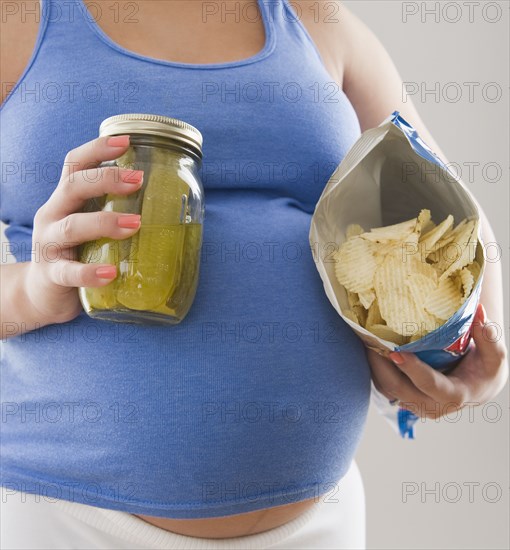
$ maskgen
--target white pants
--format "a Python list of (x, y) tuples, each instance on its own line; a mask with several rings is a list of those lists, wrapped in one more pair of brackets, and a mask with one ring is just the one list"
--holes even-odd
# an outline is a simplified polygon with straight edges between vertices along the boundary
[(100, 549), (108, 550), (169, 549), (181, 550), (238, 549), (281, 549), (293, 550), (316, 549), (365, 549), (365, 504), (363, 484), (357, 465), (353, 462), (349, 470), (333, 490), (319, 499), (313, 506), (291, 522), (262, 533), (229, 539), (210, 539), (185, 536), (173, 533), (154, 526), (129, 513), (109, 510), (72, 502), (50, 500), (25, 493), (2, 490), (1, 507), (1, 548), (5, 550), (24, 549), (36, 550), (71, 549), (81, 550)]

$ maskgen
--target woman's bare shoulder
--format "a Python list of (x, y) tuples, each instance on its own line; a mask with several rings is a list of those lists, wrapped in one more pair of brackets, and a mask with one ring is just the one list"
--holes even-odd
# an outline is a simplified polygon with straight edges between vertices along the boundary
[(340, 0), (329, 0), (325, 2), (318, 2), (314, 0), (298, 0), (290, 4), (309, 34), (320, 53), (327, 70), (337, 83), (342, 86), (349, 61), (352, 57), (355, 42), (353, 38), (354, 34), (359, 31), (359, 22)]
[(29, 61), (35, 45), (41, 16), (39, 0), (12, 0), (8, 2), (2, 2), (2, 16), (0, 20), (0, 67), (1, 99), (2, 103), (22, 74)]

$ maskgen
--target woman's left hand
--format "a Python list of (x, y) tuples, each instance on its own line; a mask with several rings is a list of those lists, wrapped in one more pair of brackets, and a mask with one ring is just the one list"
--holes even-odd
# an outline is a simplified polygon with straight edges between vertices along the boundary
[(508, 377), (508, 366), (506, 360), (506, 349), (502, 333), (503, 327), (498, 331), (494, 323), (489, 323), (483, 306), (479, 305), (473, 320), (472, 333), (473, 338), (470, 349), (453, 370), (447, 375), (429, 366), (412, 353), (394, 352), (390, 354), (391, 361), (368, 348), (367, 353), (375, 387), (390, 400), (398, 401), (399, 406), (412, 412), (418, 416), (436, 419), (460, 409), (467, 405), (474, 406), (486, 403), (495, 397), (503, 388)]

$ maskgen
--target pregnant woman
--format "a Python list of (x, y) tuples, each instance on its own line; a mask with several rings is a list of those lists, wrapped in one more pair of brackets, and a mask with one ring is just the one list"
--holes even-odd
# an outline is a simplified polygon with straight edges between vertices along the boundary
[[(327, 300), (307, 241), (312, 210), (332, 172), (363, 130), (377, 125), (396, 109), (435, 147), (412, 105), (401, 101), (401, 80), (383, 48), (366, 27), (341, 5), (333, 18), (321, 3), (255, 0), (233, 2), (44, 0), (38, 2), (11, 2), (2, 23), (2, 87), (5, 97), (1, 114), (2, 218), (16, 263), (2, 266), (2, 547), (9, 548), (358, 548), (364, 547), (364, 499), (361, 479), (353, 458), (364, 427), (372, 379), (388, 398), (424, 405), (420, 410), (435, 410), (434, 403), (486, 402), (498, 393), (506, 381), (505, 345), (483, 337), (487, 315), (502, 326), (501, 276), (497, 264), (488, 264), (474, 331), (475, 345), (450, 376), (439, 374), (410, 354), (395, 354), (393, 363), (369, 353)], [(135, 234), (143, 221), (118, 213), (81, 213), (85, 200), (109, 193), (129, 195), (142, 185), (143, 174), (96, 167), (127, 152), (129, 137), (96, 138), (101, 120), (120, 113), (152, 113), (185, 120), (199, 129), (204, 137), (202, 176), (207, 199), (200, 284), (191, 311), (182, 323), (173, 327), (119, 324), (90, 319), (81, 309), (77, 286), (105, 287), (117, 276), (112, 266), (83, 265), (76, 261), (76, 244), (104, 237), (123, 239)], [(495, 240), (485, 222), (484, 239)]]

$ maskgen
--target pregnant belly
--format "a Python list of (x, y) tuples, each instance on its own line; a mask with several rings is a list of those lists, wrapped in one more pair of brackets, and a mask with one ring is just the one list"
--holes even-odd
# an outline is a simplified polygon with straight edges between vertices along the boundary
[(158, 527), (172, 532), (193, 537), (212, 538), (230, 538), (250, 535), (266, 531), (280, 526), (291, 521), (316, 504), (316, 499), (312, 498), (300, 502), (247, 513), (220, 518), (176, 520), (140, 515), (138, 517)]
[[(96, 506), (117, 509), (146, 517), (183, 521), (168, 525), (170, 530), (204, 529), (205, 536), (269, 528), (294, 517), (341, 478), (351, 464), (365, 421), (370, 391), (370, 374), (362, 344), (327, 300), (308, 245), (310, 215), (291, 199), (252, 193), (208, 192), (200, 282), (193, 306), (182, 324), (171, 327), (119, 324), (93, 320), (83, 314), (70, 323), (50, 327), (5, 341), (2, 359), (2, 402), (7, 403), (2, 424), (2, 480), (23, 492), (49, 483), (57, 496)], [(223, 518), (253, 513), (242, 518)]]

